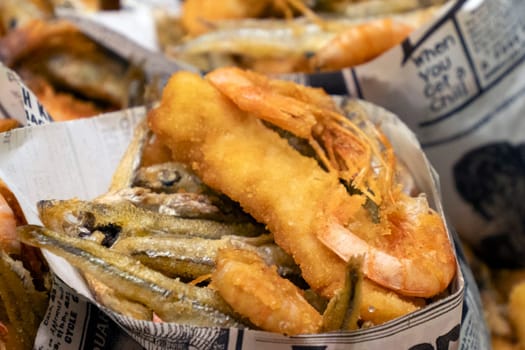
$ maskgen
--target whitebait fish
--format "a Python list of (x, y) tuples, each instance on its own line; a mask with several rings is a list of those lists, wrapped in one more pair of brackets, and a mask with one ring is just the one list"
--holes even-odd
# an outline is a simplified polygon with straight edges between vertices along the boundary
[(390, 0), (376, 0), (354, 1), (350, 0), (326, 1), (321, 0), (319, 3), (319, 10), (347, 17), (348, 18), (364, 18), (374, 16), (386, 15), (403, 13), (420, 9), (441, 5), (447, 2), (449, 0), (398, 0), (394, 1)]
[(299, 270), (292, 258), (273, 242), (271, 235), (263, 235), (255, 237), (224, 236), (218, 239), (213, 240), (196, 237), (190, 238), (171, 237), (164, 235), (146, 237), (129, 237), (118, 241), (112, 248), (137, 259), (146, 265), (173, 277), (180, 277), (188, 280), (192, 280), (212, 272), (215, 267), (215, 261), (219, 250), (227, 248), (234, 248), (256, 252), (269, 266), (275, 266), (281, 275), (288, 276), (299, 276)]
[[(207, 71), (223, 66), (233, 65), (266, 73), (279, 74), (278, 73), (328, 71), (355, 66), (367, 62), (400, 43), (412, 32), (432, 19), (446, 0), (421, 1), (417, 0), (390, 1), (386, 0), (373, 0), (369, 1), (320, 1), (309, 4), (298, 1), (292, 7), (304, 16), (295, 17), (293, 11), (284, 16), (274, 16), (260, 10), (266, 8), (263, 2), (247, 6), (244, 2), (233, 8), (224, 4), (189, 1), (182, 14), (182, 23), (188, 31), (187, 38), (165, 45), (164, 50), (168, 55), (181, 60), (193, 63), (202, 70)], [(291, 3), (279, 2), (286, 9)]]
[(144, 305), (138, 302), (129, 300), (122, 295), (118, 294), (110, 287), (106, 284), (100, 281), (96, 276), (84, 271), (83, 276), (87, 283), (95, 298), (99, 303), (112, 310), (121, 314), (135, 319), (148, 321), (153, 319), (153, 311)]
[(71, 236), (89, 235), (95, 231), (101, 232), (106, 236), (105, 245), (110, 246), (119, 238), (130, 236), (142, 236), (152, 234), (169, 234), (218, 238), (224, 235), (235, 235), (254, 236), (261, 233), (261, 228), (250, 223), (226, 223), (209, 220), (183, 218), (159, 214), (137, 207), (131, 203), (126, 201), (108, 204), (73, 199), (71, 200), (43, 200), (38, 202), (39, 217), (45, 226), (54, 230), (68, 232)]
[(211, 193), (206, 194), (190, 192), (162, 193), (153, 192), (148, 189), (140, 187), (133, 187), (114, 192), (109, 192), (97, 198), (96, 202), (108, 204), (116, 203), (127, 201), (139, 207), (159, 214), (183, 218), (204, 219), (227, 223), (235, 223), (250, 222), (257, 226), (254, 220), (250, 216), (243, 212), (239, 206), (224, 196), (219, 196)]
[(43, 248), (63, 257), (80, 270), (96, 276), (98, 280), (109, 286), (118, 294), (130, 300), (144, 304), (152, 310), (163, 320), (197, 325), (234, 326), (239, 326), (235, 313), (216, 292), (208, 288), (198, 287), (183, 283), (175, 279), (171, 279), (158, 272), (146, 267), (136, 260), (91, 241), (72, 237), (39, 226), (27, 225), (17, 229), (22, 241), (27, 244)]
[(315, 24), (306, 22), (302, 20), (292, 23), (276, 20), (247, 20), (234, 23), (226, 24), (215, 30), (175, 47), (169, 49), (168, 53), (176, 57), (180, 55), (195, 55), (208, 52), (221, 53), (243, 54), (251, 56), (270, 56), (278, 54), (283, 56), (288, 55), (302, 55), (306, 52), (314, 52), (334, 36), (337, 31), (345, 27), (344, 23), (323, 28)]

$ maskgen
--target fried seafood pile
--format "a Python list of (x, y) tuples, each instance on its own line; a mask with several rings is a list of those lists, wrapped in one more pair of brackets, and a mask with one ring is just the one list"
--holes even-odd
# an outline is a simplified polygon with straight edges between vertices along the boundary
[(181, 16), (171, 20), (164, 14), (158, 14), (158, 30), (161, 46), (168, 55), (190, 63), (205, 71), (224, 66), (236, 66), (266, 73), (314, 72), (336, 70), (365, 63), (400, 43), (413, 31), (431, 20), (445, 0), (420, 1), (408, 0), (397, 1), (383, 0), (368, 0), (354, 1), (348, 0), (328, 1), (281, 0), (259, 1), (231, 0), (224, 1), (204, 0), (186, 0), (183, 4)]
[(26, 245), (20, 242), (16, 233), (16, 226), (25, 225), (26, 221), (15, 197), (7, 188), (4, 183), (0, 181), (0, 298), (0, 350), (15, 349), (20, 350), (33, 348), (33, 342), (40, 323), (44, 316), (48, 303), (49, 278), (47, 266), (38, 249)]
[(4, 35), (0, 37), (0, 62), (17, 72), (24, 82), (56, 121), (67, 120), (88, 117), (140, 104), (144, 94), (145, 76), (142, 69), (113, 54), (83, 34), (73, 23), (55, 18), (53, 5), (44, 1), (12, 1), (2, 2), (0, 16), (2, 22)]
[(247, 327), (290, 335), (371, 327), (415, 311), (446, 295), (456, 271), (456, 261), (442, 218), (430, 208), (423, 194), (412, 195), (406, 185), (406, 171), (396, 158), (387, 138), (368, 118), (358, 102), (348, 102), (343, 110), (323, 91), (289, 82), (269, 79), (257, 73), (233, 68), (214, 70), (204, 78), (188, 72), (175, 73), (165, 88), (160, 105), (149, 112), (147, 120), (136, 129), (134, 138), (114, 175), (108, 192), (92, 200), (42, 200), (37, 205), (43, 226), (28, 225), (17, 229), (24, 243), (46, 249), (65, 258), (81, 271), (97, 300), (111, 310), (135, 318), (204, 326)]

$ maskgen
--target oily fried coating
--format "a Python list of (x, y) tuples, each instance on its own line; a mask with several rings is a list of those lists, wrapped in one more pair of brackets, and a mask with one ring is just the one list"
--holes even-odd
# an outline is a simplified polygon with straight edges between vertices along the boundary
[[(366, 203), (353, 213), (350, 222), (338, 219), (337, 213), (328, 211), (323, 217), (318, 217), (317, 237), (345, 261), (356, 255), (365, 255), (363, 269), (367, 277), (379, 284), (404, 295), (424, 297), (433, 297), (446, 289), (456, 272), (457, 265), (444, 223), (440, 215), (430, 208), (425, 196), (410, 197), (402, 192), (395, 176), (396, 162), (395, 153), (387, 137), (367, 119), (367, 113), (354, 102), (345, 104), (348, 119), (332, 106), (323, 106), (323, 101), (328, 100), (333, 104), (331, 97), (319, 89), (315, 89), (290, 82), (270, 79), (260, 74), (233, 68), (221, 68), (207, 74), (206, 79), (227, 96), (242, 110), (270, 123), (274, 124), (299, 137), (307, 139), (323, 167), (330, 173), (336, 173), (352, 197), (366, 197)], [(308, 200), (308, 195), (294, 194), (297, 200)], [(312, 187), (306, 180), (297, 190)], [(281, 177), (290, 176), (284, 168)], [(241, 196), (235, 199), (242, 203), (245, 198)], [(286, 220), (298, 220), (294, 216)]]
[[(331, 297), (344, 281), (345, 263), (319, 241), (315, 235), (317, 219), (328, 214), (339, 216), (343, 222), (360, 204), (346, 194), (345, 188), (340, 184), (336, 175), (328, 175), (319, 167), (314, 159), (302, 156), (290, 147), (286, 141), (264, 126), (261, 121), (238, 109), (213, 87), (197, 75), (186, 72), (179, 72), (172, 77), (164, 91), (161, 105), (148, 116), (149, 126), (172, 150), (174, 159), (190, 164), (204, 182), (214, 188), (219, 188), (233, 200), (243, 199), (243, 209), (254, 216), (257, 221), (266, 223), (274, 235), (276, 243), (291, 255), (300, 267), (304, 278), (320, 294)], [(299, 195), (306, 198), (295, 198)], [(254, 167), (254, 159), (258, 165)], [(283, 172), (289, 176), (283, 177)]]

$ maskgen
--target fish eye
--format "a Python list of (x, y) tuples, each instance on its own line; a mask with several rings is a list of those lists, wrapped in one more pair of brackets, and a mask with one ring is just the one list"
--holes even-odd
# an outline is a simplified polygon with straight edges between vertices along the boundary
[(8, 22), (8, 29), (11, 30), (16, 28), (18, 23), (17, 19), (15, 18), (10, 18)]
[(177, 171), (162, 170), (159, 174), (159, 180), (163, 185), (168, 187), (173, 185), (181, 180), (182, 178), (181, 174)]

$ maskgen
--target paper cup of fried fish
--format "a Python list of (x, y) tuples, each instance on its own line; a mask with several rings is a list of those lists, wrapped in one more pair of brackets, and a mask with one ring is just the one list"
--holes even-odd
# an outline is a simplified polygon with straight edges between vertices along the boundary
[[(145, 348), (257, 349), (314, 347), (325, 348), (377, 349), (394, 343), (404, 348), (440, 342), (454, 349), (458, 346), (464, 286), (441, 207), (437, 178), (414, 136), (398, 118), (382, 108), (355, 99), (333, 98), (321, 90), (235, 68), (221, 68), (202, 76), (185, 71), (173, 74), (154, 108), (44, 126), (15, 130), (4, 136), (0, 162), (15, 161), (14, 170), (33, 166), (33, 173), (48, 179), (58, 175), (62, 182), (35, 191), (27, 174), (1, 172), (27, 209), (30, 224), (17, 229), (23, 243), (43, 249), (52, 269), (60, 279), (95, 303)], [(38, 161), (31, 160), (26, 147), (38, 147)], [(60, 147), (38, 135), (51, 135), (62, 143)], [(47, 157), (57, 159), (52, 166), (41, 160)], [(83, 142), (84, 135), (93, 135), (94, 141)], [(110, 133), (112, 128), (135, 131)]]

